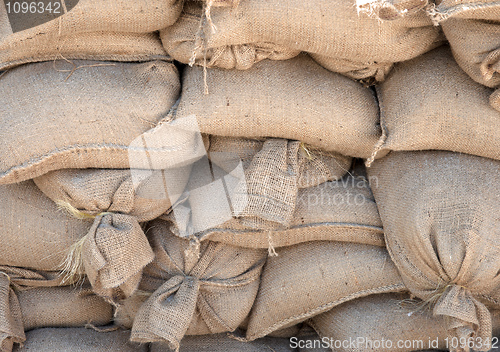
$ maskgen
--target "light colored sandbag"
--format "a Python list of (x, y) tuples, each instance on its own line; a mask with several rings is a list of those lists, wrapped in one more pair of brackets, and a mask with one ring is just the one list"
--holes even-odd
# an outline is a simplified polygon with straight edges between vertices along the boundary
[(80, 328), (44, 328), (40, 329), (36, 329), (26, 333), (27, 340), (22, 347), (16, 347), (13, 352), (52, 352), (56, 351), (77, 352), (149, 352), (148, 346), (144, 344), (143, 345), (132, 343), (128, 340), (131, 332), (125, 331), (121, 331), (101, 332), (90, 329)]
[(143, 268), (154, 259), (154, 254), (139, 222), (149, 221), (168, 211), (176, 199), (167, 194), (164, 185), (164, 177), (172, 176), (176, 178), (176, 182), (168, 182), (178, 188), (171, 190), (174, 195), (181, 195), (189, 178), (190, 166), (166, 173), (157, 170), (141, 182), (134, 184), (134, 170), (104, 169), (68, 169), (52, 171), (33, 180), (40, 190), (57, 204), (79, 218), (94, 218), (93, 223), (67, 253), (65, 275), (87, 275), (96, 293), (111, 300), (115, 300), (123, 296), (130, 296), (139, 284)]
[(2, 230), (0, 237), (0, 265), (23, 267), (46, 271), (56, 271), (61, 269), (60, 265), (63, 263), (72, 244), (80, 239), (88, 230), (92, 223), (88, 220), (80, 220), (72, 217), (63, 212), (59, 211), (55, 203), (41, 192), (31, 180), (19, 183), (0, 186), (0, 222)]
[(62, 278), (53, 272), (42, 272), (13, 267), (0, 266), (0, 346), (2, 351), (11, 351), (13, 343), (23, 343), (26, 339), (24, 331), (42, 327), (62, 327), (83, 326), (88, 323), (98, 326), (110, 323), (112, 319), (112, 307), (101, 298), (92, 293), (87, 283), (79, 287), (67, 286), (61, 286)]
[(432, 1), (428, 10), (429, 15), (435, 24), (444, 24), (447, 20), (452, 18), (471, 19), (498, 20), (500, 11), (500, 3), (496, 0), (442, 0), (440, 1)]
[(394, 21), (380, 21), (365, 14), (357, 12), (355, 4), (343, 1), (332, 2), (319, 0), (314, 2), (253, 0), (240, 2), (234, 7), (211, 7), (188, 1), (179, 20), (172, 26), (160, 32), (166, 50), (173, 58), (184, 63), (195, 63), (202, 65), (229, 68), (248, 69), (255, 63), (266, 58), (275, 59), (288, 59), (303, 51), (323, 57), (335, 59), (337, 65), (330, 64), (327, 68), (350, 75), (360, 76), (359, 70), (365, 71), (365, 75), (371, 75), (381, 66), (390, 66), (394, 62), (407, 60), (417, 56), (433, 48), (441, 39), (439, 28), (433, 27), (431, 21), (423, 10)]
[[(212, 334), (214, 335), (191, 336), (186, 336), (181, 342), (179, 352), (250, 352), (268, 352), (272, 351), (277, 352), (291, 352), (295, 350), (290, 347), (289, 339), (281, 338), (266, 337), (252, 342), (244, 342), (236, 340), (227, 336), (227, 334)], [(169, 348), (167, 344), (157, 343), (152, 343), (150, 352), (174, 352), (174, 350)]]
[(406, 289), (385, 248), (361, 244), (323, 241), (314, 241), (277, 249), (278, 256), (269, 257), (263, 270), (258, 294), (251, 313), (246, 338), (252, 340), (265, 336), (273, 331), (293, 325), (326, 311), (342, 303), (371, 294), (402, 291)]
[(201, 335), (233, 331), (244, 321), (252, 306), (258, 289), (260, 274), (267, 254), (265, 250), (248, 249), (230, 246), (214, 242), (194, 242), (178, 238), (167, 231), (159, 235), (148, 235), (155, 254), (155, 260), (145, 268), (139, 291), (129, 299), (131, 304), (126, 301), (117, 309), (115, 321), (132, 325), (131, 341), (140, 342), (166, 342), (170, 348), (177, 349), (182, 338), (186, 335)]
[[(283, 230), (270, 229), (260, 230), (241, 224), (238, 218), (224, 220), (224, 222), (194, 234), (200, 241), (211, 240), (241, 247), (256, 248), (268, 248), (272, 253), (274, 248), (286, 246), (308, 241), (325, 240), (360, 243), (378, 246), (385, 246), (381, 221), (367, 179), (362, 176), (349, 176), (337, 181), (323, 183), (317, 186), (299, 190), (294, 213), (289, 227)], [(158, 219), (152, 221), (148, 230), (152, 233), (160, 233), (169, 229), (178, 236), (183, 237), (191, 236), (189, 219), (184, 221), (182, 217), (176, 215), (177, 209), (173, 212), (162, 216)], [(194, 203), (188, 198), (187, 202), (179, 204), (191, 209), (192, 214), (202, 213), (214, 204), (214, 195), (210, 194), (204, 199), (198, 197)]]
[[(16, 14), (14, 3), (6, 1), (0, 2), (0, 69), (6, 69), (22, 63), (58, 59), (62, 57), (69, 59), (137, 61), (150, 59), (157, 55), (164, 56), (165, 52), (161, 49), (158, 36), (152, 32), (171, 25), (176, 21), (182, 8), (182, 1), (169, 0), (165, 1), (132, 1), (128, 0), (110, 1), (81, 0), (77, 1), (63, 1), (58, 16), (53, 12), (40, 14), (38, 6), (34, 14), (32, 11)], [(56, 3), (51, 3), (56, 12)]]
[(298, 140), (312, 147), (349, 156), (368, 158), (380, 135), (378, 107), (371, 91), (360, 84), (342, 76), (323, 69), (306, 55), (302, 54), (294, 59), (283, 61), (264, 60), (247, 71), (228, 70), (213, 68), (206, 75), (209, 94), (204, 94), (204, 80), (203, 69), (198, 67), (186, 68), (183, 79), (183, 90), (181, 99), (175, 119), (181, 119), (194, 115), (202, 133), (224, 136), (252, 138), (271, 137)]
[[(422, 152), (394, 152), (374, 164), (368, 171), (371, 177), (378, 179), (378, 186), (372, 186), (384, 227), (387, 248), (406, 285), (413, 295), (427, 302), (432, 309), (433, 315), (445, 317), (448, 338), (478, 338), (484, 341), (491, 340), (492, 322), (489, 306), (499, 307), (500, 278), (498, 274), (500, 267), (498, 243), (500, 220), (497, 215), (500, 207), (500, 192), (498, 186), (500, 179), (500, 161), (463, 154), (440, 151)], [(489, 350), (476, 345), (475, 350)]]
[(377, 157), (387, 154), (389, 150), (400, 151), (429, 150), (446, 150), (476, 155), (500, 160), (500, 131), (498, 127), (500, 120), (500, 113), (491, 107), (488, 100), (492, 90), (473, 81), (455, 63), (448, 47), (442, 47), (413, 60), (397, 65), (387, 80), (380, 85), (378, 90), (381, 110), (381, 123), (384, 133), (373, 155)]
[[(178, 97), (180, 85), (177, 70), (173, 64), (161, 61), (142, 63), (117, 63), (93, 61), (75, 61), (76, 71), (71, 64), (58, 62), (55, 69), (52, 62), (38, 63), (19, 66), (4, 73), (0, 78), (0, 89), (3, 93), (0, 98), (0, 184), (13, 183), (40, 176), (49, 171), (65, 168), (129, 168), (129, 145), (138, 137), (156, 125), (168, 112)], [(151, 152), (162, 152), (161, 146)]]

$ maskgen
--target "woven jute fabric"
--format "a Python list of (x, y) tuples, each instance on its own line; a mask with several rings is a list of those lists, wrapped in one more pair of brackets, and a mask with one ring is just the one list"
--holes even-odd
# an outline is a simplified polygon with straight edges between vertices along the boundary
[[(257, 293), (261, 271), (267, 254), (266, 250), (240, 248), (213, 242), (199, 243), (179, 238), (165, 231), (160, 235), (149, 235), (155, 254), (155, 260), (145, 268), (138, 295), (143, 295), (145, 301), (136, 312), (126, 307), (133, 320), (131, 340), (138, 342), (166, 342), (172, 349), (177, 349), (184, 335), (200, 335), (233, 331), (238, 327), (249, 313)], [(115, 315), (120, 316), (120, 307)], [(150, 293), (149, 297), (143, 293)]]
[[(235, 7), (208, 7), (196, 2), (188, 1), (179, 20), (172, 26), (162, 31), (161, 38), (168, 53), (175, 59), (184, 63), (196, 63), (200, 65), (247, 69), (254, 63), (265, 58), (278, 59), (288, 59), (303, 51), (334, 59), (336, 64), (330, 64), (328, 68), (350, 75), (350, 71), (364, 70), (369, 75), (373, 66), (388, 65), (395, 62), (411, 59), (433, 48), (441, 39), (440, 30), (432, 25), (431, 21), (423, 10), (394, 21), (381, 21), (366, 14), (358, 12), (354, 3), (339, 1), (335, 2), (320, 0), (304, 2), (298, 0), (285, 2), (260, 0), (261, 1), (242, 1)], [(354, 76), (360, 76), (359, 72), (353, 72)]]
[[(324, 240), (361, 243), (379, 246), (385, 246), (382, 225), (374, 199), (367, 178), (360, 176), (349, 176), (337, 181), (326, 182), (316, 186), (299, 190), (294, 213), (289, 226), (285, 229), (257, 229), (241, 223), (238, 218), (229, 219), (218, 225), (193, 234), (201, 241), (210, 240), (241, 247), (256, 248), (268, 248), (281, 247), (309, 241)], [(148, 230), (152, 233), (165, 231), (169, 229), (178, 236), (185, 237), (192, 235), (188, 230), (190, 226), (190, 222), (170, 212), (151, 222)], [(204, 199), (197, 198), (195, 202), (190, 202), (189, 197), (184, 205), (188, 204), (193, 213), (202, 212), (213, 204), (213, 197), (208, 196)]]
[[(444, 317), (433, 317), (431, 311), (425, 306), (425, 302), (416, 299), (412, 299), (408, 293), (386, 293), (388, 294), (373, 295), (347, 302), (327, 312), (312, 318), (310, 322), (318, 332), (321, 337), (331, 339), (335, 341), (357, 341), (355, 342), (331, 347), (333, 351), (344, 352), (353, 352), (391, 350), (405, 352), (420, 350), (446, 350), (451, 349), (452, 344), (450, 339), (446, 340), (447, 336), (446, 326)], [(499, 333), (500, 311), (493, 311), (492, 316), (496, 332)], [(383, 347), (379, 347), (381, 341), (385, 341)], [(359, 336), (365, 340), (358, 340)], [(378, 345), (373, 341), (379, 341)]]
[[(122, 294), (129, 296), (138, 286), (143, 268), (154, 259), (154, 254), (139, 223), (151, 220), (166, 212), (171, 208), (171, 200), (168, 194), (161, 194), (164, 189), (164, 174), (160, 171), (154, 172), (140, 183), (134, 184), (134, 170), (106, 169), (64, 169), (50, 172), (33, 180), (40, 190), (55, 202), (68, 204), (86, 217), (96, 217), (84, 238), (81, 253), (84, 269), (96, 293), (112, 299)], [(169, 182), (179, 188), (170, 190), (175, 194), (181, 194), (188, 180), (189, 171), (180, 167), (177, 177), (177, 182)]]
[(252, 138), (271, 137), (298, 140), (312, 147), (349, 156), (368, 158), (380, 135), (378, 107), (371, 91), (360, 84), (340, 75), (328, 71), (321, 67), (304, 53), (293, 59), (282, 61), (263, 60), (247, 71), (227, 70), (216, 68), (208, 70), (206, 80), (209, 94), (205, 94), (203, 67), (189, 67), (184, 71), (182, 96), (177, 110), (176, 119), (181, 119), (192, 115), (196, 116), (201, 132), (213, 135)]
[(20, 66), (7, 71), (0, 78), (0, 113), (0, 184), (17, 182), (36, 177), (53, 170), (68, 168), (129, 168), (129, 144), (156, 125), (168, 112), (178, 97), (180, 85), (177, 69), (172, 63), (157, 61), (142, 63), (124, 63), (76, 60), (72, 64), (64, 61), (37, 63)]
[(30, 331), (26, 333), (26, 341), (23, 346), (14, 348), (14, 352), (53, 352), (57, 351), (74, 352), (149, 352), (148, 345), (132, 343), (128, 340), (131, 332), (118, 330), (106, 332), (83, 328), (43, 328)]
[[(277, 352), (292, 352), (296, 350), (290, 347), (290, 340), (285, 338), (277, 338), (267, 337), (251, 342), (247, 342), (239, 341), (230, 337), (225, 334), (211, 334), (213, 335), (191, 336), (187, 336), (181, 340), (179, 352), (236, 352), (268, 352), (272, 351)], [(167, 344), (157, 343), (152, 343), (150, 352), (174, 352)]]
[(5, 265), (30, 268), (38, 270), (53, 271), (60, 269), (60, 265), (64, 260), (71, 245), (85, 235), (92, 223), (88, 220), (79, 220), (59, 211), (55, 203), (41, 192), (31, 180), (19, 183), (0, 186), (0, 220), (2, 231), (0, 237), (0, 265)]
[[(500, 207), (500, 192), (498, 186), (500, 179), (500, 161), (463, 154), (441, 151), (422, 152), (394, 152), (377, 162), (368, 170), (370, 175), (378, 179), (378, 187), (372, 186), (384, 227), (387, 248), (409, 290), (417, 297), (429, 303), (435, 316), (445, 316), (449, 338), (479, 338), (483, 341), (491, 340), (492, 329), (491, 316), (486, 304), (494, 304), (497, 308), (500, 301), (500, 278), (498, 274), (500, 267), (498, 241), (500, 234), (500, 220), (497, 215)], [(475, 349), (483, 351), (485, 347), (474, 345)]]
[(265, 336), (274, 331), (292, 325), (329, 310), (342, 303), (361, 297), (377, 293), (404, 291), (405, 287), (397, 270), (385, 248), (355, 243), (320, 241), (313, 241), (276, 249), (278, 255), (269, 257), (263, 270), (258, 294), (251, 312), (246, 338), (252, 340)]
[(13, 343), (23, 343), (26, 338), (24, 331), (40, 327), (63, 326), (82, 326), (88, 323), (96, 325), (105, 325), (112, 321), (112, 306), (99, 297), (92, 293), (87, 283), (80, 287), (62, 286), (62, 279), (56, 272), (45, 272), (5, 266), (0, 266), (0, 344), (2, 352), (11, 351)]
[[(498, 20), (500, 12), (500, 2), (497, 0), (443, 0), (441, 1), (432, 1), (428, 12), (435, 24), (443, 24), (451, 18), (466, 19)], [(484, 39), (490, 39), (485, 36)]]
[(475, 82), (463, 72), (454, 60), (449, 48), (444, 46), (413, 60), (397, 65), (386, 81), (381, 84), (378, 89), (381, 112), (381, 123), (384, 134), (374, 153), (377, 157), (385, 154), (389, 151), (444, 150), (459, 152), (491, 158), (500, 159), (500, 113), (489, 105), (489, 97), (493, 90)]
[[(0, 2), (0, 69), (5, 69), (23, 63), (48, 60), (64, 57), (68, 59), (76, 59), (138, 61), (165, 55), (157, 34), (150, 33), (171, 25), (176, 21), (182, 8), (182, 2), (174, 0), (134, 1), (125, 0), (113, 1), (79, 0), (74, 8), (67, 8), (71, 5), (62, 0), (61, 16), (44, 23), (37, 23), (36, 14), (25, 12), (23, 30), (18, 29), (20, 18), (14, 19), (9, 16), (8, 9), (14, 14), (13, 2), (6, 8), (6, 1)], [(38, 14), (41, 8), (36, 8)], [(28, 25), (33, 21), (33, 26)]]

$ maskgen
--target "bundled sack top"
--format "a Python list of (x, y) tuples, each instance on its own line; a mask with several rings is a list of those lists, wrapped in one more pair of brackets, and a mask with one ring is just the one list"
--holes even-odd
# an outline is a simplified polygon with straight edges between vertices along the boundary
[(377, 88), (380, 104), (383, 135), (374, 151), (370, 160), (387, 154), (390, 150), (399, 151), (432, 150), (432, 149), (453, 151), (496, 159), (500, 159), (500, 112), (490, 106), (488, 100), (492, 90), (473, 81), (461, 70), (454, 60), (448, 47), (444, 46), (415, 59), (398, 64), (388, 78)]
[(358, 13), (355, 4), (349, 1), (299, 1), (242, 0), (237, 2), (224, 2), (227, 6), (212, 6), (213, 2), (205, 2), (187, 1), (179, 20), (172, 26), (160, 31), (163, 44), (170, 55), (180, 62), (214, 67), (248, 69), (255, 63), (263, 59), (284, 60), (295, 56), (301, 51), (311, 53), (315, 59), (327, 68), (335, 72), (340, 72), (357, 79), (372, 77), (382, 80), (392, 63), (411, 59), (431, 49), (442, 40), (439, 28), (434, 27), (431, 21), (423, 10), (398, 20), (383, 22), (364, 13)]
[(368, 170), (370, 176), (378, 178), (378, 186), (372, 186), (384, 227), (387, 248), (405, 283), (412, 294), (430, 304), (434, 316), (445, 316), (449, 338), (474, 338), (475, 345), (470, 347), (480, 351), (490, 350), (478, 344), (478, 340), (491, 341), (492, 321), (489, 306), (498, 309), (500, 301), (500, 267), (498, 239), (500, 235), (500, 220), (498, 216), (500, 205), (500, 161), (463, 154), (441, 151), (422, 152), (395, 152), (376, 162)]
[(84, 326), (88, 323), (98, 326), (109, 324), (112, 320), (113, 311), (112, 306), (92, 292), (87, 282), (77, 286), (64, 286), (63, 279), (57, 272), (51, 272), (35, 271), (16, 267), (0, 266), (0, 347), (2, 352), (11, 352), (14, 343), (22, 344), (26, 340), (25, 331), (43, 327), (63, 327)]
[[(335, 346), (335, 342), (331, 347), (333, 352), (375, 351), (392, 350), (402, 352), (409, 352), (419, 350), (447, 350), (455, 345), (464, 344), (464, 342), (448, 340), (445, 320), (443, 316), (434, 317), (424, 302), (417, 299), (411, 299), (409, 293), (388, 293), (368, 296), (348, 302), (338, 306), (327, 312), (314, 317), (309, 322), (322, 337), (341, 342), (354, 340), (354, 343)], [(492, 311), (493, 324), (496, 337), (500, 332), (500, 311)], [(482, 342), (486, 345), (488, 342), (491, 347), (497, 345), (496, 340)]]
[(50, 171), (66, 168), (130, 168), (130, 152), (169, 152), (171, 140), (166, 137), (165, 145), (148, 148), (131, 144), (140, 136), (154, 127), (166, 116), (179, 96), (180, 84), (177, 70), (171, 62), (155, 61), (143, 63), (126, 63), (91, 61), (74, 61), (74, 66), (66, 62), (56, 61), (23, 65), (5, 72), (0, 77), (0, 135), (0, 184), (14, 183), (40, 176)]
[(28, 8), (21, 2), (2, 0), (0, 4), (0, 71), (24, 63), (62, 59), (79, 59), (129, 61), (142, 61), (167, 56), (157, 34), (153, 32), (171, 25), (176, 21), (181, 11), (183, 2), (172, 0), (162, 1), (158, 0), (148, 1), (120, 0), (116, 1), (72, 0), (33, 3), (27, 2)]
[(209, 241), (200, 243), (194, 240), (187, 240), (179, 238), (166, 231), (161, 233), (148, 233), (156, 258), (145, 269), (139, 289), (134, 295), (123, 302), (117, 309), (115, 322), (125, 326), (132, 326), (131, 340), (138, 342), (163, 342), (173, 349), (178, 349), (181, 339), (186, 335), (201, 335), (234, 331), (247, 316), (253, 304), (259, 285), (261, 270), (267, 255), (267, 250), (242, 248)]
[(295, 58), (283, 61), (263, 60), (247, 71), (228, 70), (213, 68), (207, 72), (206, 81), (209, 94), (205, 94), (205, 85), (203, 67), (186, 67), (183, 76), (183, 89), (180, 102), (176, 113), (176, 119), (183, 119), (192, 116), (196, 117), (201, 133), (231, 137), (258, 138), (268, 137), (298, 140), (312, 147), (353, 157), (368, 158), (380, 135), (378, 106), (371, 90), (343, 76), (326, 70), (317, 64), (307, 54), (302, 54)]

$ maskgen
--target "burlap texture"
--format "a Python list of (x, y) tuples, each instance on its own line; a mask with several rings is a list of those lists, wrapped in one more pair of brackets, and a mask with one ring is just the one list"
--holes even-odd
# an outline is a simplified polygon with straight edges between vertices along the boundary
[[(261, 270), (267, 254), (266, 250), (247, 249), (235, 247), (213, 242), (206, 242), (199, 244), (178, 238), (165, 231), (159, 236), (150, 236), (150, 240), (155, 253), (155, 260), (145, 268), (139, 291), (144, 297), (145, 301), (138, 310), (133, 321), (131, 340), (138, 342), (165, 342), (172, 348), (177, 349), (184, 335), (198, 335), (234, 331), (248, 314), (253, 304), (258, 289)], [(120, 307), (115, 315), (120, 316)], [(149, 297), (144, 292), (152, 293)]]
[[(291, 352), (296, 350), (291, 348), (289, 339), (283, 338), (277, 338), (267, 337), (251, 342), (244, 342), (233, 339), (224, 334), (212, 334), (214, 335), (192, 336), (186, 336), (181, 342), (179, 352), (265, 352)], [(168, 345), (160, 343), (152, 343), (150, 352), (175, 352)]]
[[(210, 65), (228, 68), (248, 68), (254, 63), (264, 58), (280, 59), (293, 57), (301, 51), (337, 59), (339, 63), (345, 62), (348, 67), (356, 66), (363, 70), (375, 66), (411, 59), (431, 49), (441, 40), (439, 29), (434, 26), (423, 10), (395, 21), (380, 21), (365, 14), (358, 14), (355, 4), (341, 1), (334, 2), (321, 0), (304, 2), (299, 0), (282, 2), (278, 1), (259, 0), (261, 1), (242, 1), (235, 7), (210, 8), (194, 2), (187, 2), (179, 20), (161, 33), (162, 41), (169, 54), (177, 60), (186, 63), (195, 63), (203, 65), (205, 61)], [(347, 70), (340, 64), (339, 69), (343, 72)]]
[(377, 18), (383, 21), (397, 20), (405, 17), (409, 15), (413, 15), (420, 12), (428, 6), (429, 0), (357, 0), (356, 4), (358, 12), (362, 12), (372, 17)]
[(29, 180), (21, 183), (0, 186), (0, 222), (2, 231), (0, 237), (0, 265), (23, 267), (47, 271), (56, 271), (65, 258), (71, 245), (80, 239), (88, 230), (91, 225), (90, 221), (76, 219), (58, 210), (56, 204), (39, 190), (33, 182)]
[[(164, 187), (163, 173), (159, 170), (153, 173), (139, 184), (134, 184), (133, 176), (134, 170), (104, 169), (67, 169), (54, 171), (34, 179), (35, 184), (50, 198), (58, 203), (62, 201), (90, 217), (95, 217), (94, 222), (83, 239), (82, 250), (82, 259), (85, 271), (96, 293), (113, 300), (122, 295), (129, 296), (137, 287), (141, 278), (142, 269), (153, 260), (154, 254), (139, 223), (151, 220), (166, 212), (171, 206), (171, 198), (166, 194), (160, 194)], [(181, 194), (188, 180), (190, 170), (181, 168), (176, 176), (179, 182), (171, 182), (179, 188), (171, 191), (175, 194)]]
[[(334, 182), (326, 182), (314, 187), (301, 189), (298, 193), (295, 210), (289, 227), (284, 230), (260, 230), (246, 226), (237, 219), (231, 219), (216, 226), (194, 234), (200, 241), (211, 240), (241, 247), (256, 248), (270, 248), (288, 246), (302, 242), (322, 240), (362, 243), (378, 246), (385, 246), (381, 221), (367, 179), (361, 176), (350, 176)], [(189, 224), (184, 223), (174, 213), (162, 215), (161, 219), (153, 220), (148, 231), (160, 233), (170, 228), (176, 235), (183, 237), (189, 237)], [(213, 203), (213, 199), (208, 197), (203, 200), (198, 198), (196, 203), (190, 202), (189, 206), (193, 212), (201, 212)]]
[(251, 312), (246, 338), (250, 340), (259, 338), (279, 329), (293, 325), (326, 311), (342, 303), (371, 294), (402, 291), (405, 287), (385, 248), (361, 244), (321, 241), (313, 241), (275, 250), (279, 256), (269, 257), (263, 270), (258, 294)]
[[(355, 340), (359, 337), (363, 337), (366, 341), (331, 349), (336, 352), (373, 351), (390, 350), (390, 348), (379, 348), (373, 341), (391, 341), (393, 350), (403, 352), (434, 349), (447, 350), (453, 345), (450, 340), (446, 343), (447, 334), (445, 321), (444, 317), (433, 317), (431, 311), (418, 299), (410, 299), (410, 295), (405, 293), (398, 294), (388, 293), (389, 294), (372, 295), (343, 304), (325, 313), (319, 315), (311, 319), (311, 323), (321, 336), (338, 341), (346, 341)], [(492, 316), (497, 334), (499, 331), (500, 311), (492, 312)], [(397, 346), (399, 340), (403, 342)], [(386, 342), (384, 346), (388, 346)]]
[(142, 63), (117, 63), (93, 61), (73, 61), (77, 69), (69, 63), (57, 61), (55, 68), (53, 62), (38, 63), (20, 66), (6, 72), (0, 79), (0, 89), (3, 93), (0, 97), (0, 184), (17, 182), (36, 177), (50, 171), (65, 168), (129, 168), (128, 152), (130, 143), (163, 119), (178, 98), (180, 85), (177, 70), (173, 64), (161, 61)]
[(380, 135), (378, 107), (371, 91), (360, 84), (342, 76), (323, 69), (303, 53), (294, 59), (283, 61), (273, 61), (265, 60), (245, 71), (228, 70), (213, 68), (207, 72), (208, 95), (204, 94), (204, 80), (203, 69), (198, 67), (186, 68), (183, 79), (183, 91), (176, 118), (180, 119), (194, 114), (197, 119), (201, 132), (214, 135), (251, 138), (272, 137), (299, 140), (313, 147), (349, 156), (368, 158)]
[(122, 331), (101, 332), (83, 328), (43, 328), (30, 331), (26, 333), (27, 339), (23, 346), (14, 348), (14, 352), (56, 352), (54, 351), (74, 352), (149, 352), (148, 346), (144, 344), (142, 345), (129, 342), (128, 339), (131, 332)]
[(476, 155), (500, 160), (500, 131), (498, 127), (500, 113), (489, 105), (489, 96), (493, 91), (473, 81), (461, 70), (454, 60), (448, 47), (442, 47), (413, 60), (396, 65), (389, 78), (379, 86), (379, 96), (381, 111), (381, 124), (384, 131), (384, 135), (374, 153), (378, 157), (384, 155), (389, 151), (440, 150), (446, 150)]
[(384, 227), (387, 248), (411, 294), (431, 304), (434, 316), (445, 316), (448, 336), (460, 338), (479, 337), (482, 341), (491, 340), (492, 326), (490, 313), (485, 303), (495, 304), (498, 308), (500, 285), (498, 251), (498, 240), (500, 224), (497, 214), (500, 206), (500, 195), (498, 185), (500, 181), (500, 161), (462, 154), (442, 151), (423, 152), (394, 152), (376, 163), (368, 170), (371, 176), (378, 178), (378, 187), (372, 186)]
[(443, 0), (439, 1), (433, 1), (437, 4), (432, 4), (430, 9), (428, 9), (428, 13), (435, 24), (444, 24), (447, 20), (452, 18), (469, 19), (498, 20), (500, 12), (500, 3), (496, 0)]
[[(20, 31), (15, 31), (15, 26), (9, 19), (4, 1), (0, 2), (0, 69), (4, 69), (23, 63), (46, 60), (52, 60), (62, 55), (67, 58), (77, 59), (136, 61), (150, 59), (157, 55), (164, 56), (165, 52), (159, 46), (159, 37), (150, 33), (171, 25), (176, 21), (182, 8), (182, 1), (171, 0), (137, 1), (123, 0), (108, 2), (92, 0), (79, 0), (75, 7), (66, 12), (67, 6), (63, 0), (61, 8), (63, 15), (42, 24), (35, 23), (33, 27)], [(26, 14), (23, 21), (31, 21), (30, 14)], [(13, 11), (13, 3), (10, 10)]]
[(57, 326), (82, 326), (88, 323), (99, 325), (108, 324), (112, 318), (112, 307), (97, 296), (92, 293), (88, 285), (80, 287), (59, 287), (62, 283), (62, 278), (53, 272), (43, 272), (7, 266), (0, 266), (0, 341), (1, 351), (11, 351), (13, 343), (23, 343), (26, 338), (24, 332), (35, 328)]

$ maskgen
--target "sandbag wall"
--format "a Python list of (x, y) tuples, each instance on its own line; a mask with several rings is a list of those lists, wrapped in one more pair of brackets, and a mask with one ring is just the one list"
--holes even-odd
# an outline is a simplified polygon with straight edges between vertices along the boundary
[(10, 0), (0, 1), (0, 229), (0, 351), (345, 351), (490, 350), (500, 332), (500, 268), (497, 239), (500, 234), (500, 125), (496, 33), (500, 27), (500, 5), (490, 1), (349, 1), (212, 0), (103, 2), (87, 0), (61, 2), (62, 13), (51, 18), (23, 17)]

